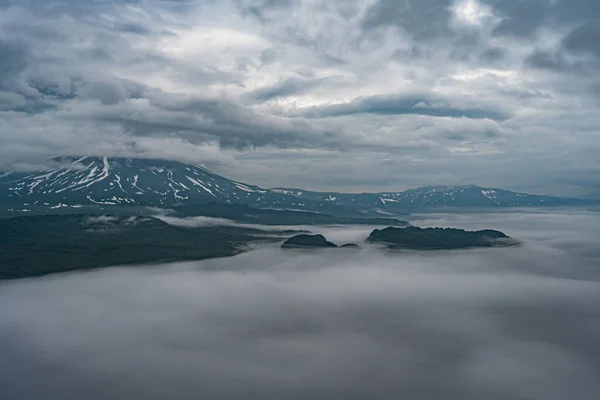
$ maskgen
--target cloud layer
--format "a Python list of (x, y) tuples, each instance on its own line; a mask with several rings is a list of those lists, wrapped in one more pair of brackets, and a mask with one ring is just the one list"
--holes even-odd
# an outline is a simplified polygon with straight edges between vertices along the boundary
[[(579, 194), (600, 189), (597, 75), (600, 67), (600, 50), (596, 39), (600, 31), (600, 8), (594, 0), (406, 0), (347, 1), (340, 5), (318, 0), (265, 1), (261, 0), (193, 1), (136, 0), (64, 1), (0, 1), (0, 168), (9, 168), (25, 163), (38, 164), (50, 156), (79, 153), (177, 158), (203, 162), (237, 178), (266, 186), (302, 186), (314, 189), (361, 190), (392, 190), (421, 185), (473, 183), (550, 193)], [(361, 171), (356, 180), (348, 179), (348, 169)]]
[[(597, 377), (600, 371), (599, 318), (600, 285), (598, 241), (600, 224), (596, 213), (553, 214), (437, 215), (421, 223), (471, 228), (496, 227), (525, 242), (520, 248), (434, 253), (387, 253), (374, 249), (303, 252), (267, 247), (234, 258), (150, 267), (120, 268), (4, 283), (0, 288), (0, 379), (4, 399), (44, 398), (79, 399), (182, 399), (213, 398), (242, 399), (362, 399), (366, 398), (489, 399), (563, 399), (576, 393), (578, 400), (598, 399), (600, 387)], [(359, 230), (335, 232), (328, 228), (328, 237), (333, 240), (366, 237)]]

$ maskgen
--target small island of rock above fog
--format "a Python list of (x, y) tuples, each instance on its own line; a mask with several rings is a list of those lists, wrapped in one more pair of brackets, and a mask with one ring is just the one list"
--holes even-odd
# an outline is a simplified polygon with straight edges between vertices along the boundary
[(330, 242), (322, 235), (313, 235), (301, 234), (292, 237), (284, 242), (281, 247), (284, 248), (307, 248), (305, 247), (314, 248), (335, 248), (338, 246), (331, 242)]
[(391, 248), (402, 249), (427, 250), (440, 250), (463, 249), (481, 247), (502, 247), (514, 245), (518, 243), (506, 235), (502, 232), (494, 230), (466, 231), (461, 229), (443, 228), (420, 228), (416, 227), (400, 228), (389, 227), (381, 230), (375, 229), (366, 241), (373, 243), (379, 243), (384, 244)]

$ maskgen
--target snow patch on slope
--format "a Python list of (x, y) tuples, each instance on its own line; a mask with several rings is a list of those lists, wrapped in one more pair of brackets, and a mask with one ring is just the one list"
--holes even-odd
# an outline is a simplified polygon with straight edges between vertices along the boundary
[(185, 177), (193, 184), (200, 187), (213, 196), (216, 197), (212, 191), (206, 187), (201, 183), (195, 179), (188, 176)]

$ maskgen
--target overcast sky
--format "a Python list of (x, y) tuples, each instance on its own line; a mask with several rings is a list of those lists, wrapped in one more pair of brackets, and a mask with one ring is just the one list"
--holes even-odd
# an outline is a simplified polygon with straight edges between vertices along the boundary
[(0, 168), (12, 168), (41, 163), (48, 157), (68, 154), (137, 155), (201, 162), (227, 176), (263, 186), (287, 186), (344, 191), (397, 190), (426, 185), (475, 183), (541, 193), (578, 194), (600, 191), (600, 79), (600, 2), (596, 0), (214, 0), (0, 0)]

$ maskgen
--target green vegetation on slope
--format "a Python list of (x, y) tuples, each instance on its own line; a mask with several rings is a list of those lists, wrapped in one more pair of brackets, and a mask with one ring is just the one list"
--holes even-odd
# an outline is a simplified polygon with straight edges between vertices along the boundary
[(370, 218), (366, 216), (362, 216), (356, 211), (352, 217), (346, 216), (337, 216), (321, 213), (313, 212), (272, 209), (261, 209), (242, 204), (228, 204), (216, 202), (211, 202), (176, 206), (169, 210), (152, 208), (142, 206), (120, 205), (87, 205), (74, 207), (66, 206), (58, 208), (41, 205), (27, 205), (24, 211), (20, 209), (3, 208), (0, 200), (0, 217), (66, 214), (88, 214), (103, 215), (107, 213), (126, 216), (135, 215), (145, 215), (152, 216), (161, 211), (163, 212), (172, 211), (172, 216), (183, 217), (203, 216), (207, 217), (222, 218), (244, 223), (267, 225), (364, 225), (381, 226), (410, 226), (408, 222), (392, 218)]
[(52, 273), (126, 264), (191, 260), (230, 256), (239, 253), (250, 241), (269, 240), (268, 231), (223, 226), (215, 227), (189, 228), (174, 227), (152, 217), (93, 216), (85, 215), (44, 215), (37, 216), (0, 219), (0, 279), (10, 279), (44, 275)]
[(395, 226), (410, 226), (408, 222), (392, 218), (352, 218), (335, 216), (326, 214), (311, 212), (285, 210), (263, 209), (256, 208), (240, 204), (227, 204), (212, 202), (202, 204), (181, 206), (175, 208), (176, 216), (182, 217), (195, 216), (202, 216), (231, 219), (240, 222), (253, 223), (257, 223), (265, 225), (326, 225), (330, 224), (349, 225), (372, 225)]
[(330, 242), (322, 235), (314, 235), (300, 234), (302, 235), (297, 235), (287, 240), (282, 244), (282, 248), (308, 247), (331, 248), (335, 248), (337, 247), (334, 243)]
[(438, 250), (461, 249), (480, 247), (492, 247), (513, 245), (517, 243), (502, 232), (493, 230), (467, 231), (461, 229), (443, 228), (420, 228), (416, 227), (400, 228), (395, 228), (391, 227), (380, 230), (374, 230), (370, 235), (367, 241), (374, 243), (382, 243), (387, 245), (392, 248), (399, 248), (421, 250)]

